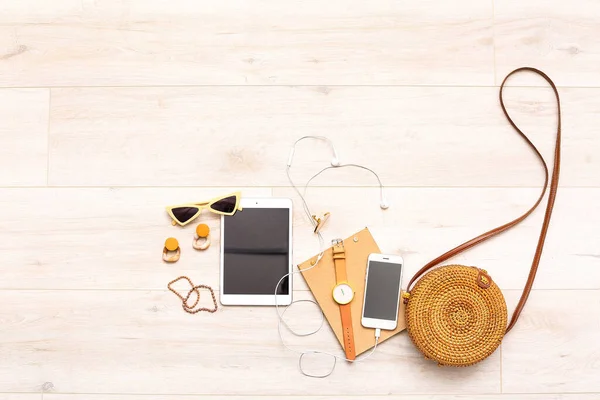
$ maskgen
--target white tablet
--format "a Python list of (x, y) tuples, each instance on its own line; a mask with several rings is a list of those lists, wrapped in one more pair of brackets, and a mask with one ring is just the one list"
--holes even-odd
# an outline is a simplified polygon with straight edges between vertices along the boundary
[(221, 249), (220, 300), (223, 305), (275, 305), (275, 290), (278, 282), (284, 275), (289, 274), (278, 287), (277, 305), (290, 305), (292, 298), (292, 204), (291, 199), (273, 198), (242, 198), (240, 204), (243, 209), (230, 216), (221, 216)]

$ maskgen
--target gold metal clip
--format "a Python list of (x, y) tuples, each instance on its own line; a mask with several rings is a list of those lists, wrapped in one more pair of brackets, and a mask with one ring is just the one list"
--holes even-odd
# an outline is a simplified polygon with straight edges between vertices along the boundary
[(323, 227), (328, 220), (330, 216), (330, 212), (326, 212), (323, 216), (322, 218), (317, 218), (315, 214), (312, 217), (316, 224), (314, 231), (314, 233), (318, 233)]

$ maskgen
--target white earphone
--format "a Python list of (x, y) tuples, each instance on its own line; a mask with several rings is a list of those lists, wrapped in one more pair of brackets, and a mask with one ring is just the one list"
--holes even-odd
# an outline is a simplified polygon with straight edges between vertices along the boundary
[[(385, 210), (390, 207), (384, 192), (384, 187), (377, 173), (371, 169), (357, 164), (340, 164), (339, 157), (337, 151), (333, 143), (329, 138), (322, 136), (305, 136), (298, 139), (291, 148), (287, 163), (287, 167), (288, 171), (292, 165), (296, 146), (301, 140), (310, 139), (321, 140), (328, 143), (333, 153), (333, 157), (330, 162), (330, 166), (324, 168), (316, 174), (308, 181), (306, 186), (315, 178), (328, 169), (351, 167), (359, 168), (368, 171), (374, 175), (378, 181), (380, 188), (380, 208)], [(288, 173), (288, 177), (292, 185), (295, 186), (289, 175), (289, 171)]]
[[(292, 348), (285, 343), (281, 331), (282, 325), (286, 327), (288, 331), (297, 336), (308, 336), (317, 333), (321, 328), (324, 322), (324, 315), (321, 311), (321, 320), (319, 326), (312, 331), (306, 332), (298, 332), (288, 325), (283, 318), (284, 314), (293, 304), (302, 302), (304, 303), (309, 302), (319, 306), (314, 300), (307, 299), (303, 300), (295, 300), (280, 313), (277, 298), (278, 289), (281, 282), (291, 274), (296, 274), (302, 272), (298, 270), (285, 275), (280, 279), (274, 290), (276, 311), (278, 316), (278, 331), (280, 338), (282, 344), (289, 350), (300, 354), (299, 361), (299, 367), (301, 372), (305, 375), (311, 377), (323, 378), (329, 376), (334, 370), (336, 365), (337, 359), (340, 359), (355, 363), (363, 361), (372, 355), (375, 351), (377, 347), (380, 333), (379, 329), (375, 330), (375, 343), (373, 348), (370, 353), (359, 359), (352, 360), (327, 352), (314, 350), (300, 351)], [(286, 171), (288, 179), (290, 183), (300, 198), (302, 202), (305, 213), (315, 228), (319, 225), (319, 220), (313, 217), (311, 212), (302, 192), (297, 188), (290, 176), (290, 169), (292, 165), (296, 146), (299, 142), (305, 139), (312, 139), (325, 141), (329, 144), (332, 150), (333, 154), (330, 165), (322, 169), (310, 178), (304, 187), (305, 192), (311, 181), (324, 172), (330, 169), (349, 167), (353, 167), (363, 169), (372, 173), (378, 179), (380, 190), (380, 208), (384, 210), (388, 208), (389, 204), (384, 193), (384, 187), (378, 175), (372, 170), (366, 167), (355, 164), (341, 164), (336, 150), (331, 140), (323, 136), (304, 136), (297, 140), (291, 148), (287, 163)], [(312, 374), (305, 371), (302, 364), (304, 356), (309, 354), (320, 354), (333, 357), (333, 362), (330, 370), (324, 374)], [(320, 251), (314, 264), (310, 267), (303, 270), (305, 272), (317, 266), (324, 254), (324, 239), (319, 229), (315, 229), (319, 241)]]

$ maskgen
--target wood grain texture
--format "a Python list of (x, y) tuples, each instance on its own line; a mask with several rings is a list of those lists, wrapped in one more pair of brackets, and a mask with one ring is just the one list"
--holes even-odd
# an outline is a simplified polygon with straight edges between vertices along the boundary
[[(124, 288), (145, 289), (165, 289), (168, 282), (181, 275), (186, 275), (194, 280), (218, 287), (219, 277), (219, 253), (220, 217), (205, 211), (197, 221), (185, 227), (173, 227), (164, 207), (168, 205), (207, 200), (219, 195), (230, 193), (239, 188), (193, 188), (149, 189), (33, 189), (29, 190), (0, 189), (0, 238), (0, 249), (18, 268), (9, 268), (4, 271), (0, 286), (5, 288), (118, 289)], [(192, 248), (194, 229), (199, 222), (207, 223), (211, 229), (212, 246), (202, 253)], [(181, 260), (174, 264), (166, 264), (161, 259), (165, 240), (169, 237), (178, 238), (182, 252)], [(271, 189), (241, 188), (244, 196), (271, 197)]]
[[(350, 397), (367, 400), (600, 400), (600, 255), (598, 249), (600, 186), (600, 46), (598, 40), (600, 3), (590, 0), (567, 3), (558, 0), (518, 2), (508, 0), (441, 2), (433, 0), (395, 2), (390, 0), (321, 2), (154, 0), (0, 0), (0, 309), (0, 400), (97, 400), (198, 399), (237, 400), (300, 398), (327, 400)], [(214, 245), (202, 254), (190, 248), (194, 226), (173, 228), (163, 208), (168, 204), (205, 199), (241, 188), (245, 196), (280, 196), (294, 198), (294, 261), (298, 263), (320, 251), (284, 171), (292, 142), (305, 135), (324, 135), (333, 139), (343, 163), (363, 164), (380, 173), (391, 208), (381, 211), (376, 179), (366, 172), (340, 168), (316, 179), (306, 195), (313, 212), (333, 214), (324, 231), (326, 241), (369, 226), (382, 251), (405, 256), (404, 285), (419, 267), (449, 248), (521, 214), (535, 199), (543, 180), (540, 164), (504, 119), (498, 104), (498, 86), (507, 72), (524, 65), (539, 67), (556, 80), (563, 104), (563, 166), (556, 206), (535, 286), (518, 324), (490, 359), (466, 369), (440, 368), (422, 358), (404, 332), (381, 345), (370, 360), (352, 366), (340, 361), (332, 377), (320, 381), (300, 375), (297, 356), (279, 343), (275, 310), (269, 307), (222, 307), (214, 314), (186, 315), (177, 297), (166, 289), (167, 282), (183, 274), (219, 289), (219, 219), (205, 212), (200, 219), (211, 227)], [(525, 281), (542, 219), (541, 209), (515, 229), (452, 260), (486, 268), (503, 291), (512, 312)], [(555, 110), (553, 95), (540, 78), (527, 73), (511, 79), (505, 95), (510, 113), (547, 158), (553, 153)], [(331, 153), (326, 144), (304, 142), (297, 147), (291, 176), (300, 185), (329, 163)], [(327, 324), (316, 336), (297, 338), (284, 331), (285, 341), (294, 348), (343, 352)], [(291, 307), (285, 321), (301, 331), (319, 324), (319, 313), (313, 304), (301, 303)], [(178, 237), (184, 253), (177, 264), (165, 265), (159, 256), (166, 237)], [(299, 275), (294, 283), (294, 299), (312, 298)]]
[[(369, 360), (352, 366), (340, 361), (335, 372), (329, 379), (313, 379), (302, 376), (298, 370), (298, 355), (283, 348), (277, 336), (277, 318), (273, 307), (222, 307), (214, 314), (189, 315), (182, 311), (180, 301), (169, 291), (32, 291), (17, 291), (0, 291), (0, 303), (11, 306), (0, 308), (0, 320), (4, 322), (0, 350), (0, 391), (31, 391), (45, 382), (50, 382), (56, 392), (78, 393), (268, 395), (350, 395), (419, 393), (464, 394), (500, 392), (500, 353), (496, 353), (483, 363), (468, 369), (445, 369), (423, 359), (405, 334), (400, 334), (381, 345)], [(344, 354), (326, 325), (315, 337), (305, 338), (292, 337), (284, 331), (286, 342), (297, 349), (319, 349)], [(308, 329), (318, 323), (319, 313), (315, 308), (300, 306), (285, 316), (298, 328)], [(307, 292), (296, 293), (296, 298), (307, 298)]]
[(17, 393), (0, 393), (0, 400), (43, 400), (42, 397), (42, 392), (33, 394)]
[[(183, 274), (218, 288), (219, 282), (219, 251), (220, 219), (205, 212), (199, 220), (211, 226), (213, 244), (206, 252), (192, 250), (191, 243), (196, 223), (184, 228), (171, 226), (164, 208), (167, 204), (204, 200), (235, 188), (166, 188), (78, 189), (62, 188), (58, 189), (0, 189), (0, 250), (4, 257), (19, 268), (4, 268), (0, 288), (17, 289), (164, 289), (169, 281)], [(538, 189), (388, 188), (386, 193), (391, 206), (387, 211), (380, 211), (377, 188), (310, 188), (306, 198), (315, 213), (331, 211), (332, 215), (324, 231), (325, 239), (345, 237), (368, 225), (383, 252), (403, 255), (406, 264), (405, 283), (422, 265), (461, 242), (516, 217), (535, 201)], [(564, 189), (559, 193), (555, 212), (535, 287), (543, 289), (600, 289), (599, 257), (596, 232), (600, 216), (589, 212), (587, 205), (600, 202), (600, 191), (595, 189)], [(518, 289), (524, 285), (541, 224), (542, 209), (530, 218), (506, 234), (455, 258), (455, 262), (486, 268), (502, 289)], [(295, 202), (294, 227), (294, 263), (299, 263), (318, 253), (318, 244), (291, 188), (277, 188), (272, 193), (279, 197), (292, 197)], [(168, 266), (161, 261), (161, 253), (165, 239), (171, 236), (178, 238), (182, 251), (181, 261)], [(241, 189), (245, 196), (271, 196), (271, 189)], [(298, 290), (307, 290), (303, 279), (297, 275), (293, 286)]]
[(230, 2), (208, 1), (199, 6), (194, 0), (179, 1), (176, 7), (166, 0), (131, 0), (119, 1), (65, 0), (56, 8), (48, 6), (44, 0), (29, 0), (3, 6), (0, 21), (0, 86), (190, 85), (307, 84), (427, 84), (489, 85), (493, 83), (492, 9), (490, 2), (462, 1), (462, 7), (429, 0), (400, 3), (383, 0), (369, 2), (336, 0), (325, 4), (316, 0), (307, 1), (292, 8), (274, 0), (258, 0), (250, 3), (240, 0)]
[[(535, 291), (531, 295), (526, 308), (519, 322), (504, 340), (502, 350), (503, 381), (502, 392), (513, 393), (534, 392), (538, 393), (567, 392), (600, 392), (600, 383), (598, 379), (600, 367), (600, 346), (597, 339), (600, 328), (600, 292), (596, 290), (586, 291)], [(514, 293), (506, 298), (509, 308), (517, 303), (518, 297)]]
[[(218, 186), (225, 185), (288, 186), (285, 165), (292, 143), (304, 135), (326, 135), (335, 143), (342, 163), (359, 163), (373, 168), (388, 186), (540, 186), (543, 182), (541, 166), (525, 143), (512, 129), (501, 113), (495, 88), (334, 87), (205, 87), (201, 88), (85, 88), (52, 90), (50, 142), (50, 184), (88, 186)], [(600, 184), (600, 131), (600, 104), (589, 100), (599, 93), (584, 89), (565, 89), (561, 91), (564, 103), (564, 161), (561, 179), (562, 186), (596, 186)], [(509, 88), (506, 92), (507, 105), (517, 121), (551, 162), (555, 128), (555, 101), (549, 89)], [(291, 173), (299, 184), (330, 163), (331, 152), (326, 144), (312, 141), (299, 143)], [(317, 185), (375, 186), (378, 182), (370, 174), (345, 169), (334, 180), (318, 180)]]
[[(425, 264), (446, 251), (484, 232), (514, 219), (531, 206), (539, 194), (538, 189), (439, 189), (385, 189), (391, 207), (383, 212), (379, 207), (379, 193), (377, 189), (351, 188), (309, 188), (306, 197), (313, 213), (321, 214), (330, 210), (332, 214), (323, 232), (326, 241), (338, 237), (346, 237), (364, 227), (368, 226), (383, 253), (401, 254), (405, 261), (404, 284)], [(600, 260), (598, 256), (596, 228), (599, 222), (596, 213), (590, 213), (587, 205), (600, 201), (600, 192), (594, 189), (562, 189), (558, 196), (538, 275), (534, 287), (542, 289), (600, 289)], [(515, 228), (448, 261), (466, 265), (476, 265), (487, 270), (501, 289), (519, 289), (524, 286), (537, 242), (544, 210), (540, 207), (532, 216)], [(296, 200), (294, 258), (304, 261), (319, 252), (318, 242), (312, 233), (308, 221), (291, 189), (275, 188), (274, 196), (290, 196)]]
[[(445, 395), (403, 395), (399, 396), (389, 395), (374, 396), (369, 395), (363, 396), (352, 396), (352, 400), (464, 400), (596, 400), (600, 399), (600, 395), (596, 394), (554, 394), (550, 395), (546, 394), (542, 395), (520, 394), (516, 395), (512, 394), (479, 395)], [(119, 395), (59, 394), (44, 394), (44, 400), (149, 400), (148, 395)], [(260, 400), (265, 398), (262, 396), (211, 396), (194, 395), (190, 396), (185, 396), (186, 399), (195, 400), (205, 399), (224, 400)], [(181, 399), (181, 395), (160, 395), (161, 400), (177, 400)], [(333, 400), (339, 398), (335, 396), (312, 396), (311, 400)], [(269, 400), (284, 400), (290, 398), (283, 396), (270, 396)]]
[[(49, 102), (49, 91), (45, 89), (0, 89), (0, 185), (13, 186), (45, 185), (47, 178), (47, 149)], [(0, 56), (0, 66), (2, 61)]]
[(598, 87), (600, 83), (600, 45), (597, 40), (598, 32), (596, 17), (600, 12), (600, 3), (593, 0), (580, 0), (568, 6), (558, 0), (536, 0), (524, 2), (518, 2), (510, 0), (494, 0), (494, 32), (496, 71), (496, 83), (499, 84), (504, 74), (519, 66), (532, 66), (540, 68), (550, 75), (559, 86), (573, 86)]

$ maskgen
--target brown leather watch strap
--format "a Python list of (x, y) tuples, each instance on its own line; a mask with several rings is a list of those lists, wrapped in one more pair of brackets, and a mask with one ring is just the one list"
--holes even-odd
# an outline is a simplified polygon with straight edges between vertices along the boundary
[[(356, 356), (356, 351), (354, 343), (354, 338), (351, 308), (351, 302), (347, 304), (340, 304), (339, 306), (342, 325), (342, 333), (345, 353), (347, 360), (355, 360)], [(332, 250), (337, 284), (348, 283), (345, 254), (345, 249), (343, 240), (337, 239), (333, 241)]]
[(418, 278), (426, 272), (440, 263), (513, 227), (528, 217), (542, 201), (548, 186), (549, 176), (548, 168), (544, 158), (536, 147), (511, 118), (504, 104), (503, 91), (508, 78), (521, 71), (528, 71), (536, 73), (546, 80), (554, 92), (557, 104), (557, 124), (553, 171), (550, 181), (550, 190), (544, 218), (530, 272), (519, 302), (508, 325), (506, 332), (510, 331), (516, 322), (527, 300), (533, 284), (541, 257), (558, 187), (560, 168), (561, 138), (561, 110), (559, 94), (555, 84), (544, 72), (532, 67), (523, 67), (510, 72), (505, 78), (500, 87), (499, 96), (501, 108), (509, 123), (533, 150), (543, 165), (545, 176), (545, 181), (543, 189), (539, 197), (532, 207), (522, 215), (514, 220), (482, 234), (454, 248), (429, 262), (415, 274), (408, 284), (408, 292)]
[(344, 246), (343, 241), (338, 241), (332, 248), (336, 279), (336, 284), (344, 283), (348, 283), (347, 274), (345, 258), (345, 250)]
[(352, 318), (351, 307), (351, 303), (347, 304), (339, 305), (340, 309), (340, 313), (342, 322), (342, 334), (343, 338), (345, 355), (348, 360), (356, 360), (356, 351), (354, 343), (354, 338)]

